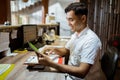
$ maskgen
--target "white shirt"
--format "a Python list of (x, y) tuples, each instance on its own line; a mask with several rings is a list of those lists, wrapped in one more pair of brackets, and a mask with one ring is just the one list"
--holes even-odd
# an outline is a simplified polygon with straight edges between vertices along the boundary
[[(86, 79), (82, 79), (69, 75), (69, 76), (67, 80), (98, 80), (97, 78), (93, 79), (94, 78), (88, 78), (90, 74), (94, 75), (94, 72), (99, 71), (97, 72), (101, 71), (100, 63), (99, 61), (101, 57), (102, 54), (99, 53), (101, 48), (101, 42), (100, 40), (94, 32), (90, 29), (88, 28), (90, 27), (87, 27), (81, 32), (80, 33), (78, 36), (76, 32), (73, 34), (71, 38), (65, 46), (65, 48), (69, 49), (70, 51), (70, 55), (68, 64), (71, 65), (75, 66), (79, 66), (81, 62), (91, 64), (93, 65), (89, 72), (85, 78)], [(97, 77), (99, 78), (102, 76)], [(98, 63), (97, 65), (95, 64)], [(98, 68), (95, 68), (96, 67)]]

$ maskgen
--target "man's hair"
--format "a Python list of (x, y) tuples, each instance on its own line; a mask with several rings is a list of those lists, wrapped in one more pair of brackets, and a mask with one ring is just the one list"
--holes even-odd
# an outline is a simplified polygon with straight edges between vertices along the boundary
[(87, 5), (85, 3), (76, 2), (69, 4), (65, 9), (65, 13), (66, 13), (72, 10), (75, 12), (75, 15), (86, 15), (87, 17), (88, 12)]

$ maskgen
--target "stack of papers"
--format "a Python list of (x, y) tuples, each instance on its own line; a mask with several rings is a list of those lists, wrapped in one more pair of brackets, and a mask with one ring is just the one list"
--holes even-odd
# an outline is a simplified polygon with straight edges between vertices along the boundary
[[(37, 56), (31, 56), (23, 63), (30, 65), (34, 64), (38, 64), (38, 61)], [(59, 63), (59, 60), (62, 58), (58, 55), (54, 55), (56, 54), (48, 56), (50, 57), (50, 60), (51, 58), (54, 62)]]

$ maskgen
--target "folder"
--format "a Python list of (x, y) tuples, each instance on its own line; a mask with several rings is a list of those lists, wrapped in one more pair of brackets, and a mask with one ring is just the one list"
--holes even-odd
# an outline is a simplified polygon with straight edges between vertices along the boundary
[(5, 79), (10, 72), (12, 71), (15, 66), (15, 64), (0, 64), (0, 80), (5, 80)]

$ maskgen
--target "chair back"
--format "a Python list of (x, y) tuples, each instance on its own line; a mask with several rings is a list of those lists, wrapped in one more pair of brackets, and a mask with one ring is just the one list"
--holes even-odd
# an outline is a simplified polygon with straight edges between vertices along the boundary
[(114, 80), (115, 73), (117, 65), (118, 58), (117, 49), (113, 47), (109, 48), (108, 48), (106, 52), (104, 54), (101, 60), (101, 66), (104, 73), (107, 79), (108, 80)]

